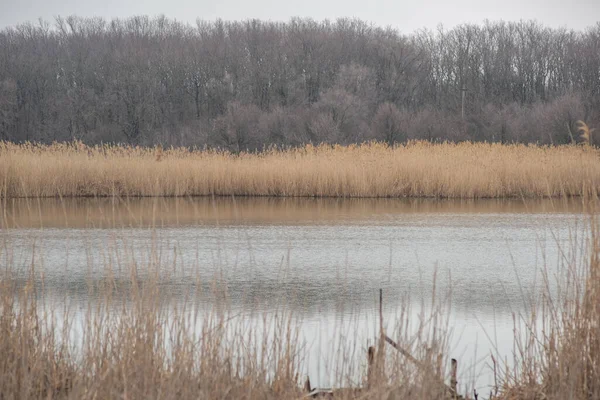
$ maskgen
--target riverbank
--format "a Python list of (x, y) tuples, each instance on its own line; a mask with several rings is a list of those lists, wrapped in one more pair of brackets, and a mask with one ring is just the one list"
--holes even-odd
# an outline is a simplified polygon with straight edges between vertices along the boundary
[(581, 146), (561, 146), (551, 147), (478, 143), (438, 144), (416, 142), (392, 148), (379, 143), (343, 147), (324, 145), (285, 150), (269, 150), (256, 154), (234, 154), (221, 151), (127, 147), (119, 146), (88, 147), (80, 143), (41, 145), (0, 143), (0, 197), (155, 197), (218, 196), (337, 197), (365, 198), (370, 197), (459, 198), (463, 199), (568, 197), (597, 194), (600, 190), (600, 152), (594, 148)]

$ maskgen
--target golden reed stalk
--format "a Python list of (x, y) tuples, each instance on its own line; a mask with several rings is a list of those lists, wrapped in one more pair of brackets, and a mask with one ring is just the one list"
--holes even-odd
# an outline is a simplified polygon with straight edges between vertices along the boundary
[(88, 146), (76, 143), (46, 145), (0, 143), (0, 197), (153, 196), (204, 196), (209, 195), (264, 196), (369, 197), (431, 197), (450, 198), (563, 197), (597, 194), (600, 184), (600, 151), (590, 146), (563, 146), (507, 145), (483, 143), (435, 144), (424, 142), (413, 142), (395, 147), (379, 143), (345, 146), (320, 145), (284, 150), (269, 149), (257, 154), (243, 153), (238, 155), (216, 150), (189, 151), (183, 148), (146, 148), (122, 146)]

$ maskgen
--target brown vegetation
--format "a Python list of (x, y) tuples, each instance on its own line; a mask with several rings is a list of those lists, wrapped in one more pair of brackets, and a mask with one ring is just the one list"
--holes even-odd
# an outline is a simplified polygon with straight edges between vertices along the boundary
[(515, 323), (515, 368), (504, 368), (496, 365), (501, 383), (495, 392), (500, 399), (595, 399), (600, 397), (600, 234), (596, 217), (592, 217), (591, 239), (583, 265), (578, 266), (571, 260), (559, 276), (546, 275), (546, 283), (555, 278), (560, 289), (560, 296), (551, 296), (548, 292), (531, 311), (531, 316)]
[(595, 129), (590, 129), (586, 123), (580, 120), (576, 122), (577, 127), (578, 127), (577, 131), (581, 133), (580, 138), (582, 142), (583, 143), (589, 145), (593, 143), (593, 138), (592, 133), (593, 133)]
[(553, 147), (478, 143), (442, 144), (415, 142), (393, 147), (378, 143), (343, 147), (326, 145), (238, 154), (212, 150), (192, 151), (182, 148), (169, 149), (110, 146), (89, 147), (78, 142), (71, 144), (40, 145), (0, 143), (0, 197), (159, 196), (204, 196), (369, 197), (436, 197), (441, 198), (566, 197), (597, 193), (600, 188), (600, 152), (591, 146), (565, 146)]
[[(251, 331), (248, 336), (239, 328), (227, 323), (226, 314), (216, 312), (207, 316), (189, 315), (183, 309), (168, 312), (156, 300), (156, 284), (148, 283), (138, 286), (134, 279), (124, 293), (125, 304), (114, 298), (112, 288), (116, 283), (107, 280), (97, 303), (90, 305), (82, 318), (83, 328), (76, 327), (71, 309), (66, 315), (60, 310), (44, 311), (43, 293), (32, 278), (21, 288), (3, 272), (0, 303), (0, 398), (37, 399), (41, 398), (104, 399), (120, 398), (139, 399), (165, 398), (170, 399), (212, 398), (235, 399), (260, 399), (297, 397), (300, 392), (296, 384), (298, 374), (297, 343), (289, 327), (290, 319), (278, 315), (268, 320), (275, 328), (275, 335), (267, 341)], [(203, 322), (200, 331), (194, 332), (197, 317)], [(81, 328), (80, 337), (76, 339), (68, 333)]]
[[(105, 399), (119, 398), (138, 399), (291, 399), (304, 397), (308, 394), (302, 387), (305, 380), (305, 348), (298, 336), (298, 321), (288, 310), (244, 313), (241, 317), (227, 306), (226, 295), (218, 284), (214, 286), (215, 307), (208, 310), (194, 302), (194, 296), (175, 300), (160, 288), (160, 273), (152, 255), (148, 264), (134, 265), (123, 261), (104, 264), (106, 271), (104, 279), (89, 280), (83, 291), (87, 294), (82, 307), (69, 308), (69, 296), (53, 293), (42, 277), (36, 273), (41, 256), (32, 261), (30, 278), (12, 273), (12, 262), (0, 275), (0, 398), (36, 399), (40, 398)], [(367, 349), (349, 349), (341, 343), (339, 361), (327, 360), (336, 377), (335, 386), (348, 388), (337, 392), (335, 398), (419, 398), (439, 398), (445, 391), (443, 361), (444, 337), (440, 334), (442, 323), (433, 323), (442, 317), (439, 305), (427, 320), (418, 325), (418, 333), (410, 336), (402, 320), (397, 326), (393, 336), (399, 345), (416, 350), (419, 368), (395, 351), (386, 357), (386, 368), (378, 368), (377, 377), (371, 376), (371, 386), (367, 385)], [(109, 272), (122, 269), (129, 278), (117, 278)], [(350, 361), (363, 350), (365, 355), (355, 364)], [(425, 385), (434, 375), (439, 385)], [(141, 277), (135, 272), (138, 268), (149, 272)]]

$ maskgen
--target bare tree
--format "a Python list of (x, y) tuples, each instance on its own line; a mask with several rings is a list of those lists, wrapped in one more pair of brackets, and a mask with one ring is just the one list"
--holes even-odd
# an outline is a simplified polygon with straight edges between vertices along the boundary
[(256, 105), (243, 105), (237, 102), (233, 102), (228, 104), (226, 113), (215, 120), (213, 129), (215, 137), (214, 137), (216, 144), (221, 146), (233, 152), (238, 153), (243, 151), (256, 150), (260, 145), (258, 125), (260, 116), (260, 111)]
[(194, 27), (160, 16), (109, 20), (71, 16), (57, 19), (53, 25), (43, 21), (0, 30), (0, 136), (3, 140), (48, 142), (78, 139), (88, 143), (109, 142), (157, 144), (217, 145), (239, 151), (272, 145), (285, 146), (310, 142), (352, 143), (375, 137), (391, 143), (408, 139), (511, 141), (561, 144), (571, 141), (567, 128), (580, 119), (592, 126), (600, 125), (600, 23), (581, 31), (547, 28), (536, 22), (486, 22), (480, 25), (469, 24), (404, 35), (395, 30), (380, 28), (359, 20), (345, 18), (334, 21), (295, 18), (286, 23), (252, 20), (236, 22), (198, 22)]
[(374, 138), (385, 142), (391, 146), (399, 142), (404, 142), (407, 138), (407, 125), (404, 117), (402, 114), (394, 104), (388, 102), (380, 105), (378, 108), (371, 125), (371, 131)]

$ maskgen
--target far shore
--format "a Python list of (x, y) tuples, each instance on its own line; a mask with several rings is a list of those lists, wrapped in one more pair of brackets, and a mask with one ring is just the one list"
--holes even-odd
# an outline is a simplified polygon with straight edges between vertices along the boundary
[(282, 150), (272, 149), (257, 153), (232, 153), (214, 150), (190, 151), (184, 148), (165, 149), (124, 146), (87, 146), (79, 142), (49, 145), (16, 144), (0, 142), (0, 198), (138, 197), (247, 196), (343, 198), (444, 198), (467, 199), (498, 198), (562, 198), (597, 195), (600, 188), (600, 151), (590, 146), (565, 145), (561, 146), (510, 145), (483, 143), (442, 143), (414, 142), (392, 147), (379, 143), (345, 146), (320, 145)]

